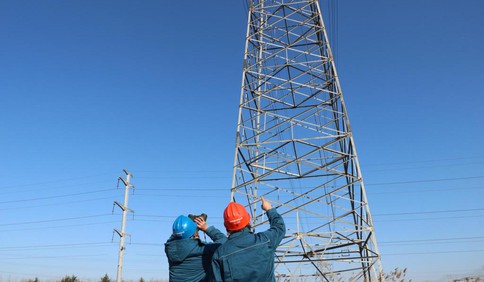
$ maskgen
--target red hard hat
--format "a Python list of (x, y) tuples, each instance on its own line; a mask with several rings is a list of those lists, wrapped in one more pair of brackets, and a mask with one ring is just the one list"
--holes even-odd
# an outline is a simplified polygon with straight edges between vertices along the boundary
[(249, 214), (243, 205), (234, 202), (230, 202), (224, 211), (224, 225), (228, 231), (237, 231), (242, 229), (248, 225), (250, 221), (250, 216)]

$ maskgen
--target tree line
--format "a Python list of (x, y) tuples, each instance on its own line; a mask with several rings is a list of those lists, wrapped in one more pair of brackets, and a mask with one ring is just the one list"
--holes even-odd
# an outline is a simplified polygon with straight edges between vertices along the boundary
[[(57, 282), (82, 282), (77, 276), (73, 275), (66, 275), (60, 280), (55, 281)], [(108, 274), (106, 274), (97, 281), (102, 282), (115, 282), (116, 280), (115, 278), (114, 280), (109, 277)], [(33, 279), (23, 280), (21, 281), (23, 282), (41, 282), (37, 277)], [(137, 282), (147, 282), (143, 277), (142, 277), (138, 280), (135, 281)], [(149, 282), (163, 282), (160, 280), (150, 280)]]

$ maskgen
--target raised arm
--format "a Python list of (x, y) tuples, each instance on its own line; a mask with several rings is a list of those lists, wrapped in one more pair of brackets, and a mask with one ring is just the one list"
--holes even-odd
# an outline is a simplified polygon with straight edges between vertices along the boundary
[(277, 211), (268, 201), (261, 197), (262, 203), (262, 209), (265, 210), (269, 220), (270, 226), (269, 230), (263, 232), (271, 241), (275, 250), (284, 237), (286, 230), (285, 224), (283, 219), (281, 215)]
[(204, 232), (211, 238), (214, 243), (220, 243), (220, 244), (224, 243), (227, 239), (226, 235), (224, 234), (219, 230), (213, 226), (208, 227), (207, 223), (206, 222), (202, 217), (199, 217), (194, 219), (194, 220), (197, 224), (198, 229), (202, 230)]

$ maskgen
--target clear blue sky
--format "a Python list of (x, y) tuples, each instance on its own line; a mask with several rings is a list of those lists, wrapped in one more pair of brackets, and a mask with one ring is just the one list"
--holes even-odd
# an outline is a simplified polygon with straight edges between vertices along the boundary
[[(173, 219), (180, 214), (206, 212), (212, 225), (223, 229), (221, 214), (229, 199), (247, 14), (244, 1), (29, 1), (2, 0), (0, 8), (0, 281), (37, 277), (47, 281), (74, 274), (84, 280), (101, 278), (105, 273), (116, 278), (118, 238), (111, 230), (121, 226), (121, 216), (117, 207), (112, 214), (113, 201), (123, 201), (123, 190), (115, 187), (124, 167), (134, 174), (135, 194), (130, 194), (129, 205), (136, 213), (127, 221), (127, 232), (131, 234), (125, 257), (124, 279), (162, 279), (168, 276), (163, 244), (169, 236)], [(337, 33), (331, 35), (342, 87), (356, 142), (385, 272), (397, 267), (408, 267), (409, 277), (417, 281), (442, 281), (451, 273), (457, 278), (484, 271), (484, 129), (483, 93), (484, 71), (484, 2), (479, 0), (451, 1), (351, 1), (338, 2)]]

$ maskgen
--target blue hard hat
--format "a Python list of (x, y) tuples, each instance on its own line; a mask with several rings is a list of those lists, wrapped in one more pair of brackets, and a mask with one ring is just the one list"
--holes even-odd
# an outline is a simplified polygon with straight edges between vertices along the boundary
[(182, 215), (178, 216), (180, 217), (177, 217), (173, 224), (173, 234), (178, 238), (184, 239), (187, 238), (191, 237), (195, 232), (197, 228), (196, 224), (193, 220), (186, 216)]

